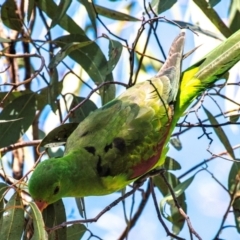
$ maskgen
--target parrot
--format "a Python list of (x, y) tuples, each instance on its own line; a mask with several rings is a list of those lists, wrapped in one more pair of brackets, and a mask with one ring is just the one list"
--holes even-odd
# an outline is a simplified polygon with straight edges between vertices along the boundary
[(162, 164), (160, 158), (171, 124), (174, 114), (174, 104), (178, 93), (185, 38), (185, 31), (181, 30), (180, 34), (176, 37), (171, 46), (166, 60), (157, 74), (153, 77), (143, 82), (138, 83), (124, 91), (121, 95), (106, 104), (100, 108), (92, 112), (80, 123), (67, 140), (63, 157), (57, 158), (52, 158), (43, 161), (36, 166), (29, 180), (28, 185), (29, 193), (41, 211), (49, 205), (65, 197), (76, 197), (97, 196), (106, 195), (120, 190)]

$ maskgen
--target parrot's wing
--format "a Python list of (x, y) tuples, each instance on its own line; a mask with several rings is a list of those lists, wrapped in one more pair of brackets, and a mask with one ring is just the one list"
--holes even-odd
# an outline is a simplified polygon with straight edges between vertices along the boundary
[(96, 167), (98, 176), (104, 177), (125, 174), (127, 178), (132, 179), (138, 177), (147, 172), (156, 165), (159, 159), (160, 155), (172, 118), (172, 109), (169, 105), (175, 98), (177, 91), (176, 86), (178, 86), (185, 33), (183, 31), (174, 41), (169, 53), (169, 56), (159, 73), (153, 78), (135, 85), (126, 91), (116, 99), (90, 114), (78, 127), (72, 134), (67, 141), (65, 155), (80, 148), (84, 148), (92, 154), (99, 157), (99, 160)]

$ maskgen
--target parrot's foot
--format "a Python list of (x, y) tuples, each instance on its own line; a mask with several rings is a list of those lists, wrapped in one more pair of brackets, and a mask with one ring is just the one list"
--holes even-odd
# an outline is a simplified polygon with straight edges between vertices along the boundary
[(156, 176), (161, 174), (166, 171), (165, 170), (164, 168), (157, 168), (155, 169), (154, 169), (147, 173), (143, 175), (138, 179), (134, 182), (133, 187), (138, 187), (142, 185), (145, 181), (147, 178)]

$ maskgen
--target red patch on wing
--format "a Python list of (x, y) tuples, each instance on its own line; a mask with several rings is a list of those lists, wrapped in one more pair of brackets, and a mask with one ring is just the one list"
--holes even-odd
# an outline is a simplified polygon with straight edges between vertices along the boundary
[(156, 146), (155, 148), (154, 146), (154, 151), (156, 151), (156, 155), (154, 155), (148, 159), (147, 160), (143, 160), (142, 158), (141, 162), (137, 165), (132, 167), (133, 173), (130, 178), (131, 179), (137, 178), (138, 177), (146, 173), (156, 164), (160, 157), (161, 149), (162, 151), (163, 144)]
[[(133, 179), (141, 176), (148, 172), (148, 171), (154, 167), (154, 166), (158, 161), (160, 157), (166, 138), (168, 135), (170, 128), (171, 119), (168, 124), (169, 124), (169, 126), (162, 139), (163, 139), (158, 145), (153, 147), (154, 152), (156, 152), (156, 154), (146, 160), (142, 159), (141, 160), (139, 164), (132, 167), (133, 173), (130, 177), (130, 179)], [(172, 116), (173, 114), (173, 110), (170, 106), (169, 111), (170, 112), (169, 115)]]

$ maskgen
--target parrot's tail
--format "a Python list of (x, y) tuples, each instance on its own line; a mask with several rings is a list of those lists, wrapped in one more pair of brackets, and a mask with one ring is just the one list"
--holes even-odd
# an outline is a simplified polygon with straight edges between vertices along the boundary
[(181, 70), (183, 52), (185, 39), (185, 30), (184, 28), (178, 36), (177, 36), (173, 42), (169, 51), (169, 54), (165, 62), (162, 66), (160, 70), (157, 74), (156, 77), (166, 76), (169, 78), (171, 85), (171, 93), (170, 91), (168, 102), (171, 102), (176, 100), (177, 93), (178, 93)]

